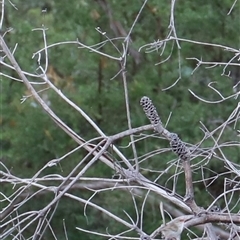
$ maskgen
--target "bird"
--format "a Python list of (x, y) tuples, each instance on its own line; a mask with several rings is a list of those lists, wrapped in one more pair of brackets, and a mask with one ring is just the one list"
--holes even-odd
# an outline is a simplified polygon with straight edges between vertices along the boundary
[(181, 234), (184, 228), (184, 222), (193, 216), (183, 216), (181, 217), (175, 218), (175, 219), (171, 221), (164, 225), (159, 229), (164, 237), (165, 240), (180, 240), (181, 238)]

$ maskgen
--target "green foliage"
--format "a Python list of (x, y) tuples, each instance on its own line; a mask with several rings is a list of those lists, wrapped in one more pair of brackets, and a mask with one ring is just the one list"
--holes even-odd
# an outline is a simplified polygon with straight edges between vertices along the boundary
[[(189, 88), (204, 99), (219, 100), (219, 95), (206, 86), (211, 82), (218, 82), (214, 86), (224, 95), (231, 95), (233, 83), (226, 76), (221, 76), (223, 68), (208, 69), (200, 68), (191, 76), (192, 72), (196, 66), (196, 61), (185, 60), (190, 57), (196, 57), (205, 61), (228, 61), (230, 56), (227, 52), (213, 47), (182, 42), (180, 53), (175, 43), (173, 49), (170, 41), (163, 55), (158, 52), (146, 53), (142, 50), (141, 55), (142, 59), (139, 65), (135, 64), (133, 57), (129, 56), (126, 69), (132, 125), (136, 127), (149, 123), (138, 103), (143, 94), (151, 98), (158, 110), (163, 123), (167, 122), (169, 116), (172, 112), (168, 125), (168, 129), (179, 134), (185, 142), (194, 144), (204, 138), (199, 121), (204, 122), (209, 130), (216, 128), (216, 120), (224, 122), (236, 105), (236, 101), (232, 100), (212, 106), (204, 103), (193, 97), (188, 90)], [(14, 1), (18, 11), (8, 5), (6, 26), (14, 29), (6, 37), (12, 49), (18, 42), (15, 57), (24, 71), (37, 72), (37, 56), (32, 60), (32, 54), (44, 47), (42, 32), (39, 28), (45, 26), (48, 46), (58, 42), (78, 40), (89, 46), (105, 40), (95, 29), (98, 25), (110, 37), (115, 37), (107, 15), (96, 1), (75, 0), (70, 2), (62, 1), (18, 1)], [(127, 124), (123, 85), (120, 75), (110, 80), (119, 70), (118, 62), (80, 48), (77, 44), (64, 44), (49, 48), (48, 54), (52, 80), (69, 98), (83, 109), (100, 127), (108, 136), (127, 129)], [(60, 157), (77, 146), (66, 134), (62, 132), (30, 97), (23, 103), (19, 103), (22, 96), (28, 94), (23, 84), (1, 77), (1, 99), (2, 113), (0, 121), (2, 131), (0, 136), (2, 155), (5, 164), (18, 176), (31, 177), (50, 160)], [(202, 3), (195, 1), (182, 1), (176, 4), (175, 21), (178, 37), (182, 38), (231, 46), (239, 49), (240, 45), (238, 16), (239, 4), (230, 16), (226, 15), (233, 2), (229, 1), (206, 1)], [(137, 50), (144, 44), (164, 39), (168, 33), (170, 1), (150, 1), (142, 13), (131, 35), (131, 47)], [(96, 219), (94, 210), (90, 210), (85, 218), (83, 209), (79, 207), (79, 203), (71, 204), (63, 198), (53, 220), (54, 229), (62, 229), (62, 219), (67, 218), (69, 239), (101, 239), (77, 231), (72, 227), (77, 225), (98, 231), (105, 232), (107, 225), (113, 233), (123, 230), (118, 228), (103, 215)], [(52, 108), (65, 123), (87, 140), (97, 136), (91, 126), (53, 92), (46, 89), (42, 94), (46, 93)], [(114, 15), (114, 20), (120, 22), (125, 30), (129, 30), (141, 6), (142, 1), (109, 1)], [(126, 194), (113, 193), (110, 201), (105, 193), (95, 198), (97, 202), (125, 218), (123, 211), (134, 213), (130, 205), (131, 199), (126, 198)], [(145, 160), (141, 166), (143, 172), (146, 167), (154, 171), (144, 174), (153, 180), (166, 168), (169, 161), (175, 158), (171, 152)], [(147, 139), (136, 144), (139, 157), (148, 152), (169, 146), (167, 141), (156, 139)], [(45, 169), (47, 173), (67, 174), (85, 155), (78, 152), (68, 157), (68, 162), (54, 168)], [(159, 218), (155, 210), (158, 203), (154, 202), (145, 208), (145, 226), (148, 231), (154, 228), (153, 223), (159, 224)], [(113, 174), (104, 164), (98, 163), (87, 174), (91, 176), (108, 177)], [(107, 43), (100, 50), (114, 56), (121, 56), (111, 44)], [(173, 169), (157, 182), (171, 187)], [(232, 161), (238, 161), (239, 151), (228, 149), (226, 153)], [(205, 202), (201, 186), (197, 185), (196, 194), (200, 204)], [(128, 159), (133, 158), (131, 148), (121, 149)], [(182, 77), (172, 89), (161, 91), (173, 84), (181, 71)], [(127, 146), (130, 140), (126, 138), (116, 143), (120, 146)], [(232, 132), (229, 130), (222, 140), (226, 141), (232, 139)], [(184, 182), (179, 180), (178, 192), (184, 193)], [(171, 51), (171, 59), (160, 65), (154, 65), (167, 58)], [(121, 49), (121, 40), (113, 42)], [(122, 209), (118, 209), (119, 203), (126, 201)], [(17, 78), (9, 69), (7, 73)], [(208, 141), (209, 147), (215, 143)], [(212, 166), (217, 171), (214, 160)], [(82, 192), (86, 199), (90, 196)], [(47, 6), (48, 12), (42, 12)], [(182, 65), (179, 70), (179, 59)], [(36, 81), (32, 76), (31, 81)]]

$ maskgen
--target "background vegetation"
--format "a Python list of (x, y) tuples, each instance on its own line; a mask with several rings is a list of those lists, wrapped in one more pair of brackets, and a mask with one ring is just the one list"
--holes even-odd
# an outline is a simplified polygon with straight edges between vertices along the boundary
[[(211, 132), (220, 145), (229, 142), (233, 144), (214, 149), (216, 155), (209, 161), (205, 160), (202, 166), (206, 170), (194, 172), (194, 188), (198, 205), (206, 208), (222, 193), (226, 179), (239, 178), (231, 173), (220, 159), (221, 151), (234, 164), (239, 164), (240, 158), (239, 137), (237, 132), (240, 128), (239, 121), (239, 89), (240, 73), (239, 54), (218, 45), (225, 46), (234, 49), (240, 49), (240, 1), (237, 2), (230, 13), (233, 0), (215, 1), (177, 1), (174, 8), (175, 25), (178, 41), (169, 39), (170, 35), (174, 37), (169, 26), (171, 9), (171, 1), (148, 0), (133, 29), (126, 62), (126, 76), (132, 127), (138, 127), (149, 123), (138, 102), (142, 96), (149, 96), (157, 108), (163, 123), (169, 130), (178, 133), (182, 140), (203, 150), (213, 149), (214, 142), (213, 138), (205, 138), (206, 132)], [(44, 67), (48, 58), (47, 75), (50, 81), (87, 114), (107, 136), (129, 129), (127, 118), (123, 80), (120, 72), (121, 66), (119, 62), (105, 56), (92, 52), (85, 48), (79, 48), (78, 41), (88, 46), (107, 40), (105, 45), (99, 46), (98, 50), (112, 56), (119, 57), (119, 53), (109, 39), (113, 39), (115, 46), (120, 49), (144, 1), (73, 0), (68, 2), (62, 0), (54, 1), (13, 0), (12, 3), (5, 1), (2, 31), (5, 40), (23, 71), (34, 74), (40, 74), (39, 65)], [(31, 178), (51, 160), (59, 158), (78, 146), (76, 142), (64, 133), (49, 117), (32, 97), (23, 98), (31, 94), (22, 83), (9, 78), (18, 78), (16, 72), (1, 64), (1, 114), (0, 119), (1, 131), (0, 135), (1, 147), (1, 175), (4, 180), (6, 169), (14, 176), (26, 179)], [(51, 225), (57, 239), (66, 239), (64, 225), (69, 239), (107, 239), (103, 237), (75, 230), (78, 227), (102, 233), (117, 234), (127, 229), (93, 208), (88, 207), (84, 213), (84, 205), (63, 197), (59, 202), (51, 220)], [(168, 149), (168, 142), (155, 136), (149, 131), (135, 136), (135, 140), (145, 138), (136, 142), (137, 155), (141, 162), (140, 171), (146, 178), (170, 189), (176, 184), (176, 192), (184, 196), (185, 188), (183, 176), (179, 175), (177, 184), (172, 176), (180, 169), (172, 167), (159, 179), (160, 173), (166, 169), (175, 157)], [(49, 107), (54, 110), (58, 117), (84, 139), (89, 140), (99, 136), (85, 119), (53, 91), (43, 84), (33, 85)], [(127, 191), (101, 191), (93, 198), (93, 202), (128, 221), (127, 213), (133, 217), (135, 213), (131, 194)], [(43, 169), (37, 177), (58, 175), (66, 177), (79, 162), (87, 155), (86, 151), (80, 149), (67, 157), (56, 166)], [(144, 231), (151, 232), (162, 223), (159, 208), (159, 196), (152, 192), (150, 200), (144, 206)], [(55, 195), (43, 192), (28, 200), (19, 210), (19, 214), (36, 209), (43, 209)], [(90, 168), (83, 177), (108, 178), (116, 178), (116, 173), (100, 161)], [(129, 161), (134, 165), (134, 154), (127, 138), (117, 139), (115, 144)], [(88, 200), (93, 192), (83, 185), (71, 188), (70, 193)], [(1, 183), (1, 192), (10, 197), (22, 184), (13, 185)], [(35, 53), (44, 47), (43, 28), (46, 29), (46, 40), (49, 47), (47, 56), (41, 51), (41, 58)], [(33, 223), (22, 235), (23, 239), (28, 239), (36, 229), (37, 223)], [(168, 39), (164, 48), (157, 49), (157, 40)], [(48, 227), (42, 239), (54, 239), (51, 231)], [(136, 204), (140, 209), (145, 198), (136, 196)], [(235, 109), (238, 113), (228, 121), (225, 128), (221, 128)], [(223, 210), (226, 206), (224, 200), (220, 199), (216, 204)], [(204, 158), (200, 155), (195, 155), (194, 164), (200, 163)], [(231, 209), (233, 213), (239, 213), (239, 203)], [(224, 99), (215, 91), (209, 87), (210, 83), (223, 95)], [(39, 82), (36, 77), (29, 76), (28, 81)], [(2, 198), (2, 210), (9, 204)], [(149, 158), (144, 154), (156, 152)], [(36, 191), (35, 187), (30, 187), (28, 192)], [(109, 151), (113, 158), (117, 158), (114, 152)], [(202, 172), (209, 181), (203, 181)], [(55, 185), (54, 181), (49, 181), (48, 186)], [(211, 44), (199, 44), (190, 41), (202, 42)], [(237, 201), (239, 193), (232, 197)], [(65, 44), (49, 46), (60, 42)], [(1, 51), (1, 57), (6, 56)]]

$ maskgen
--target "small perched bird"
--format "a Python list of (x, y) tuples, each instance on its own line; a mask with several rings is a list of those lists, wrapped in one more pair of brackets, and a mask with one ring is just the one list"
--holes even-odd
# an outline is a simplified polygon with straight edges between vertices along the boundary
[(181, 238), (181, 234), (184, 228), (184, 222), (190, 218), (188, 217), (193, 218), (189, 216), (182, 216), (184, 217), (179, 217), (171, 221), (165, 225), (164, 224), (160, 230), (162, 234), (163, 235), (165, 240), (180, 240)]

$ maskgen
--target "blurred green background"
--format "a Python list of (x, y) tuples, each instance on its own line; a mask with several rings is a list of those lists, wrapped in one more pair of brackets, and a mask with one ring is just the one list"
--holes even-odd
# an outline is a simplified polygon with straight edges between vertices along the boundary
[[(153, 0), (148, 2), (136, 24), (131, 35), (131, 48), (136, 55), (130, 53), (127, 59), (126, 73), (128, 85), (132, 127), (149, 124), (139, 104), (140, 98), (145, 95), (151, 98), (158, 110), (164, 125), (172, 112), (168, 126), (169, 130), (178, 133), (184, 141), (193, 144), (200, 142), (204, 135), (199, 122), (202, 121), (209, 130), (215, 129), (225, 121), (238, 104), (238, 99), (230, 99), (221, 103), (212, 105), (200, 101), (190, 94), (189, 88), (204, 99), (215, 101), (220, 97), (206, 86), (211, 82), (216, 82), (215, 86), (225, 97), (233, 94), (233, 87), (240, 79), (239, 66), (228, 66), (223, 74), (223, 66), (212, 68), (200, 67), (191, 75), (198, 62), (186, 59), (194, 57), (211, 62), (228, 62), (235, 54), (215, 47), (184, 42), (180, 42), (181, 51), (169, 41), (162, 56), (161, 50), (145, 54), (145, 49), (138, 53), (138, 49), (148, 43), (164, 39), (169, 31), (170, 1)], [(47, 45), (59, 42), (78, 40), (87, 45), (94, 45), (106, 39), (94, 29), (99, 26), (109, 38), (124, 37), (123, 31), (128, 32), (134, 21), (143, 2), (122, 0), (103, 1), (91, 0), (54, 1), (14, 0), (15, 9), (7, 2), (5, 7), (4, 29), (13, 29), (4, 37), (11, 50), (18, 43), (14, 56), (24, 71), (39, 74), (37, 56), (32, 59), (33, 53), (44, 47), (42, 32), (39, 28), (46, 27)], [(99, 126), (108, 135), (115, 134), (128, 128), (126, 115), (123, 84), (120, 74), (113, 78), (120, 69), (118, 62), (88, 51), (87, 49), (79, 49), (76, 44), (62, 44), (49, 49), (48, 54), (49, 59), (48, 78), (70, 99), (84, 110)], [(1, 112), (0, 121), (1, 161), (18, 177), (31, 177), (50, 160), (62, 156), (78, 145), (57, 127), (31, 97), (22, 104), (20, 98), (29, 94), (23, 84), (1, 76)], [(225, 45), (236, 49), (240, 49), (240, 3), (238, 2), (230, 15), (226, 15), (234, 2), (230, 0), (219, 1), (179, 1), (175, 5), (175, 27), (179, 38)], [(63, 232), (63, 219), (65, 219), (69, 239), (106, 239), (100, 237), (76, 231), (75, 226), (102, 232), (117, 233), (126, 229), (90, 207), (87, 211), (87, 219), (83, 214), (83, 206), (68, 199), (62, 199), (52, 221), (58, 239), (65, 239)], [(87, 140), (98, 135), (84, 119), (51, 90), (45, 90), (41, 94), (60, 118), (82, 137)], [(136, 215), (130, 194), (122, 191), (100, 193), (94, 198), (95, 202), (126, 219), (123, 209), (132, 216)], [(141, 162), (141, 172), (153, 181), (167, 165), (168, 161), (175, 157), (168, 152)], [(158, 208), (159, 199), (154, 196), (144, 207), (144, 230), (149, 232), (162, 223)], [(198, 204), (205, 207), (212, 202), (213, 198), (209, 196), (208, 190), (215, 198), (222, 190), (223, 178), (219, 177), (207, 191), (202, 183), (194, 184)], [(86, 153), (80, 151), (71, 155), (57, 167), (46, 169), (42, 174), (59, 174), (66, 176)], [(150, 151), (169, 146), (166, 141), (150, 138), (136, 144), (139, 158)], [(97, 163), (87, 172), (87, 176), (110, 177), (115, 173), (101, 163)], [(31, 201), (23, 207), (22, 211), (44, 207), (53, 196), (44, 195)], [(207, 164), (206, 176), (227, 171), (221, 161), (214, 158)], [(219, 142), (239, 141), (232, 123), (225, 130)], [(223, 150), (229, 160), (239, 163), (239, 147), (229, 147)], [(157, 183), (171, 187), (172, 183), (171, 176), (175, 170), (171, 168)], [(108, 42), (98, 50), (119, 57), (119, 52)], [(87, 199), (92, 194), (84, 190), (73, 190), (73, 193)], [(134, 158), (130, 147), (120, 149), (129, 159)], [(180, 175), (177, 187), (180, 194), (184, 194), (184, 183)], [(1, 72), (17, 77), (15, 72), (1, 66)], [(116, 146), (127, 146), (129, 138), (117, 141)], [(205, 140), (201, 147), (210, 147), (214, 145), (213, 140)], [(180, 70), (181, 80), (169, 90), (163, 91), (177, 80)], [(111, 9), (111, 22), (104, 8), (104, 4)], [(12, 190), (9, 186), (1, 185), (6, 194), (10, 194)], [(122, 39), (113, 41), (120, 50)], [(201, 179), (200, 171), (194, 174), (194, 180)], [(170, 59), (162, 64), (156, 65), (167, 58), (172, 51)], [(52, 239), (49, 231), (44, 239)], [(140, 207), (144, 198), (137, 198)], [(35, 88), (40, 91), (43, 86), (39, 85)], [(29, 77), (30, 82), (39, 80)], [(44, 66), (44, 55), (40, 62)], [(196, 163), (202, 159), (195, 158)], [(236, 129), (240, 129), (238, 121)], [(225, 76), (231, 71), (230, 77)], [(182, 64), (179, 70), (179, 60)], [(31, 235), (31, 228), (27, 234)], [(238, 63), (236, 58), (233, 62)]]

